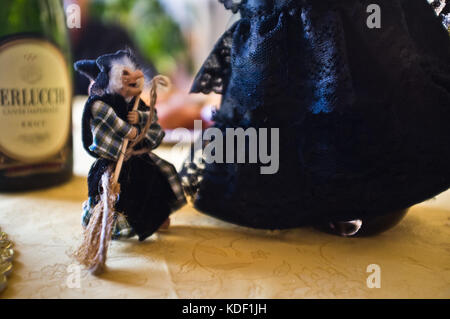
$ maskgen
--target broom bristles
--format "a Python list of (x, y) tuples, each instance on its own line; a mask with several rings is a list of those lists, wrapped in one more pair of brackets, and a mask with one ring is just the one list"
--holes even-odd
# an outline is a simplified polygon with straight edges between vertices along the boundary
[(119, 187), (117, 185), (113, 185), (111, 170), (107, 170), (102, 177), (102, 182), (103, 192), (101, 195), (101, 199), (99, 202), (93, 209), (92, 215), (87, 226), (83, 231), (83, 236), (81, 245), (75, 253), (75, 256), (78, 261), (85, 266), (90, 269), (93, 274), (98, 275), (104, 270), (108, 246), (111, 239), (115, 213), (114, 210), (114, 206), (117, 199)]

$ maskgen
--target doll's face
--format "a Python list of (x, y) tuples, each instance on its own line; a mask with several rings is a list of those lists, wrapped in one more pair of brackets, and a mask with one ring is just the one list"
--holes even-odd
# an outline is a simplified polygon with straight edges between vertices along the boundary
[(115, 59), (110, 62), (110, 70), (108, 76), (109, 84), (108, 82), (107, 92), (114, 94), (118, 94), (122, 96), (127, 100), (140, 95), (142, 91), (141, 84), (143, 84), (144, 78), (144, 74), (128, 56), (124, 56)]
[(128, 68), (124, 68), (122, 72), (121, 79), (122, 86), (118, 93), (124, 97), (124, 98), (128, 98), (138, 96), (142, 93), (141, 81), (144, 81), (144, 74), (139, 70), (134, 71)]

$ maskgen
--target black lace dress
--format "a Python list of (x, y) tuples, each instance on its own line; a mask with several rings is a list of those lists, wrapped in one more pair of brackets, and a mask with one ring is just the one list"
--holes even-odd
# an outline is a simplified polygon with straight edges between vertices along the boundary
[(256, 228), (281, 229), (326, 222), (369, 218), (404, 209), (437, 195), (450, 187), (450, 39), (439, 18), (425, 0), (377, 0), (381, 10), (381, 28), (369, 29), (367, 8), (373, 1), (351, 0), (249, 0), (238, 3), (222, 0), (229, 9), (240, 12), (241, 18), (220, 39), (195, 80), (192, 91), (206, 93), (215, 92), (223, 95), (222, 105), (216, 115), (216, 127), (224, 131), (228, 128), (280, 128), (280, 161), (278, 174), (260, 175), (261, 164), (204, 164), (198, 158), (185, 164), (182, 180), (199, 210), (229, 222)]

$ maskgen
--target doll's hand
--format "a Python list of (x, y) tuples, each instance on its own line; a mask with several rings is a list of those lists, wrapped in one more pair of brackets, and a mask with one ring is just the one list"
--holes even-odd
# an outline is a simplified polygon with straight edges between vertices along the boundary
[(134, 111), (130, 112), (129, 112), (127, 117), (128, 121), (129, 124), (133, 125), (137, 125), (139, 122), (139, 116), (138, 112)]
[(138, 131), (137, 128), (133, 127), (129, 134), (125, 137), (130, 140), (134, 140), (138, 135)]

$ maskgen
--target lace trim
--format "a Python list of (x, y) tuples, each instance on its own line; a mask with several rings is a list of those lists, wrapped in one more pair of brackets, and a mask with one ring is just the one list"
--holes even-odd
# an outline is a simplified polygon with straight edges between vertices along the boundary
[(220, 3), (224, 4), (225, 8), (232, 11), (233, 13), (237, 13), (241, 7), (242, 4), (246, 2), (246, 0), (242, 0), (238, 2), (236, 2), (233, 0), (219, 0)]
[(212, 92), (219, 94), (223, 94), (228, 84), (231, 72), (231, 58), (232, 40), (234, 32), (236, 29), (239, 21), (228, 30), (217, 43), (214, 49), (204, 64), (196, 77), (190, 93), (201, 93), (208, 94)]

